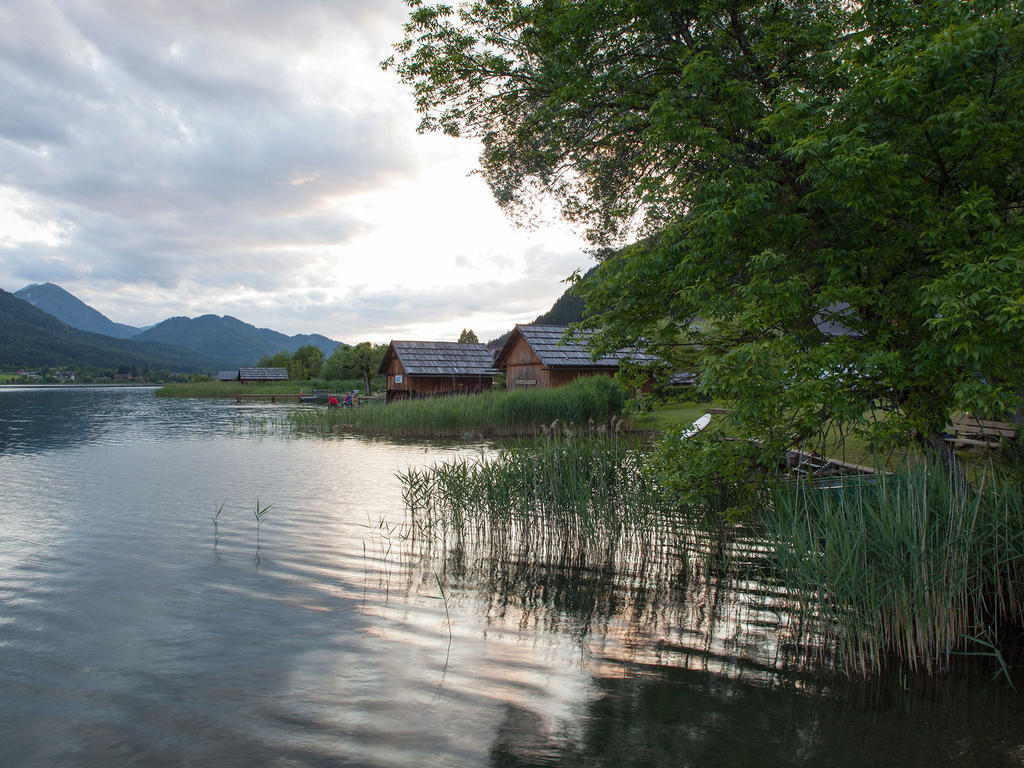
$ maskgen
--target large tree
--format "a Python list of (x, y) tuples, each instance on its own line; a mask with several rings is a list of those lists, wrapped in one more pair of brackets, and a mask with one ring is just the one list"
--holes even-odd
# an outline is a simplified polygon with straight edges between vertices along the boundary
[(733, 400), (732, 427), (758, 442), (718, 448), (766, 461), (788, 443), (818, 440), (830, 427), (858, 431), (879, 444), (915, 440), (935, 446), (948, 412), (956, 408), (996, 416), (1019, 406), (1024, 383), (1024, 174), (1024, 31), (1021, 0), (678, 0), (482, 0), (453, 7), (407, 0), (412, 9), (404, 38), (389, 63), (414, 90), (425, 129), (482, 139), (482, 171), (500, 203), (520, 214), (544, 196), (559, 202), (566, 217), (584, 223), (602, 258), (599, 268), (582, 288), (601, 350), (642, 343), (676, 365), (698, 370), (707, 392)]
[(297, 349), (292, 358), (289, 366), (289, 375), (295, 379), (305, 380), (317, 378), (321, 375), (324, 365), (324, 353), (320, 348), (314, 345), (303, 345)]
[(336, 380), (351, 378), (363, 378), (364, 384), (364, 390), (367, 395), (372, 394), (371, 379), (376, 373), (382, 361), (387, 349), (387, 345), (375, 345), (366, 341), (352, 346), (339, 345), (328, 359), (324, 368), (324, 376), (329, 379)]

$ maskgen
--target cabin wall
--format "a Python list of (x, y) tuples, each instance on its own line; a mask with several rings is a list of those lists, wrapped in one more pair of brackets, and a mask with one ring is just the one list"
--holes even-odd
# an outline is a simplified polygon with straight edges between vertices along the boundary
[(505, 360), (506, 384), (507, 389), (515, 389), (541, 387), (542, 388), (550, 386), (548, 378), (548, 370), (543, 367), (540, 360), (525, 339), (520, 337), (513, 346)]
[(588, 376), (601, 375), (613, 377), (617, 371), (612, 369), (576, 368), (559, 368), (550, 370), (550, 386), (555, 387), (563, 386), (583, 376)]
[(582, 376), (590, 376), (597, 375), (614, 376), (616, 370), (610, 369), (576, 368), (543, 368), (538, 360), (535, 365), (515, 365), (509, 364), (506, 370), (506, 385), (508, 389), (535, 388), (553, 388), (563, 386)]
[(415, 398), (478, 393), (492, 389), (494, 377), (488, 376), (409, 376), (402, 374), (403, 381), (395, 384), (389, 367), (386, 401)]
[(444, 395), (477, 393), (491, 389), (493, 381), (492, 377), (486, 376), (415, 376), (410, 379), (410, 392), (413, 397), (428, 397)]
[(506, 389), (538, 388), (542, 388), (550, 386), (549, 382), (548, 371), (538, 363), (531, 365), (508, 365), (506, 369)]
[[(403, 367), (397, 357), (393, 357), (390, 361), (386, 369), (386, 382), (385, 401), (389, 402), (395, 399), (407, 399), (410, 395), (410, 386), (408, 377), (405, 376)], [(402, 381), (395, 381), (398, 376), (402, 377)]]

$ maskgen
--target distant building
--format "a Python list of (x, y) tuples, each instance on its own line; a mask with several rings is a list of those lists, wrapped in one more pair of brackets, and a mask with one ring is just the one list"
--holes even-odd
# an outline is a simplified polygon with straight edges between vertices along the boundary
[(76, 371), (60, 371), (56, 373), (56, 378), (61, 382), (74, 382), (76, 379)]
[(569, 326), (519, 325), (514, 329), (495, 359), (495, 367), (506, 372), (506, 388), (511, 389), (535, 387), (550, 388), (562, 386), (584, 375), (614, 375), (618, 370), (621, 362), (628, 359), (641, 363), (655, 362), (656, 358), (646, 353), (625, 349), (594, 359), (584, 340), (595, 332), (583, 330), (574, 341), (561, 341)]
[(238, 369), (238, 379), (242, 384), (253, 382), (253, 383), (273, 381), (285, 381), (289, 378), (287, 368), (265, 367), (244, 367)]
[(389, 345), (378, 371), (387, 376), (386, 401), (422, 397), (480, 392), (492, 388), (495, 371), (491, 352), (481, 343), (434, 342), (426, 341), (393, 341)]
[(233, 370), (219, 371), (217, 377), (219, 381), (239, 381), (239, 370)]

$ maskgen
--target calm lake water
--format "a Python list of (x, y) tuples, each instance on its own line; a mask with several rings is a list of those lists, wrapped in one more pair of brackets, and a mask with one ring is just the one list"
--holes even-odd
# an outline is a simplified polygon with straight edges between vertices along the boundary
[[(236, 405), (233, 401), (161, 400), (145, 389), (0, 388), (0, 764), (7, 766), (211, 765), (336, 766), (1024, 766), (1024, 694), (1013, 691), (987, 659), (938, 682), (844, 683), (795, 666), (772, 630), (781, 620), (769, 590), (752, 583), (695, 579), (684, 547), (663, 539), (584, 546), (552, 536), (526, 542), (494, 532), (443, 542), (412, 534), (395, 472), (462, 454), (478, 455), (487, 446), (423, 444), (354, 438), (289, 437), (274, 426), (287, 406)], [(273, 504), (257, 532), (253, 509)]]

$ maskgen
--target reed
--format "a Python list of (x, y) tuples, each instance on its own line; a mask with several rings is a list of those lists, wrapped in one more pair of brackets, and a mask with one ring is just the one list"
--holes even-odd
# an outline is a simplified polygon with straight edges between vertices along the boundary
[(1021, 481), (990, 471), (970, 482), (962, 475), (929, 463), (922, 463), (869, 484), (852, 484), (829, 492), (794, 484), (777, 490), (774, 505), (765, 513), (764, 524), (779, 578), (789, 591), (798, 616), (795, 639), (850, 672), (873, 675), (894, 661), (911, 670), (933, 673), (947, 669), (955, 655), (979, 653), (980, 647), (1001, 661), (996, 641), (1008, 627), (1024, 625), (1024, 511)]
[(263, 520), (273, 507), (273, 503), (263, 506), (258, 497), (253, 512), (257, 527), (257, 549), (259, 549), (260, 541), (260, 530)]
[(515, 390), (493, 390), (478, 394), (409, 400), (365, 407), (297, 411), (289, 415), (293, 424), (301, 431), (324, 433), (346, 430), (403, 437), (455, 437), (470, 434), (484, 436), (508, 436), (537, 434), (545, 426), (557, 421), (559, 430), (578, 429), (591, 423), (607, 425), (613, 419), (619, 419), (626, 400), (626, 392), (609, 377), (588, 377), (556, 389)]
[(215, 532), (215, 546), (219, 538), (219, 518), (227, 502), (226, 497), (215, 509), (212, 516)]
[(411, 468), (398, 474), (403, 486), (404, 500), (418, 528), (504, 525), (515, 521), (522, 527), (537, 525), (584, 533), (619, 529), (624, 526), (642, 527), (665, 515), (667, 503), (665, 495), (652, 476), (639, 470), (644, 457), (641, 447), (620, 435), (595, 432), (573, 437), (555, 429), (546, 436), (516, 442), (490, 457), (454, 459), (425, 469)]

